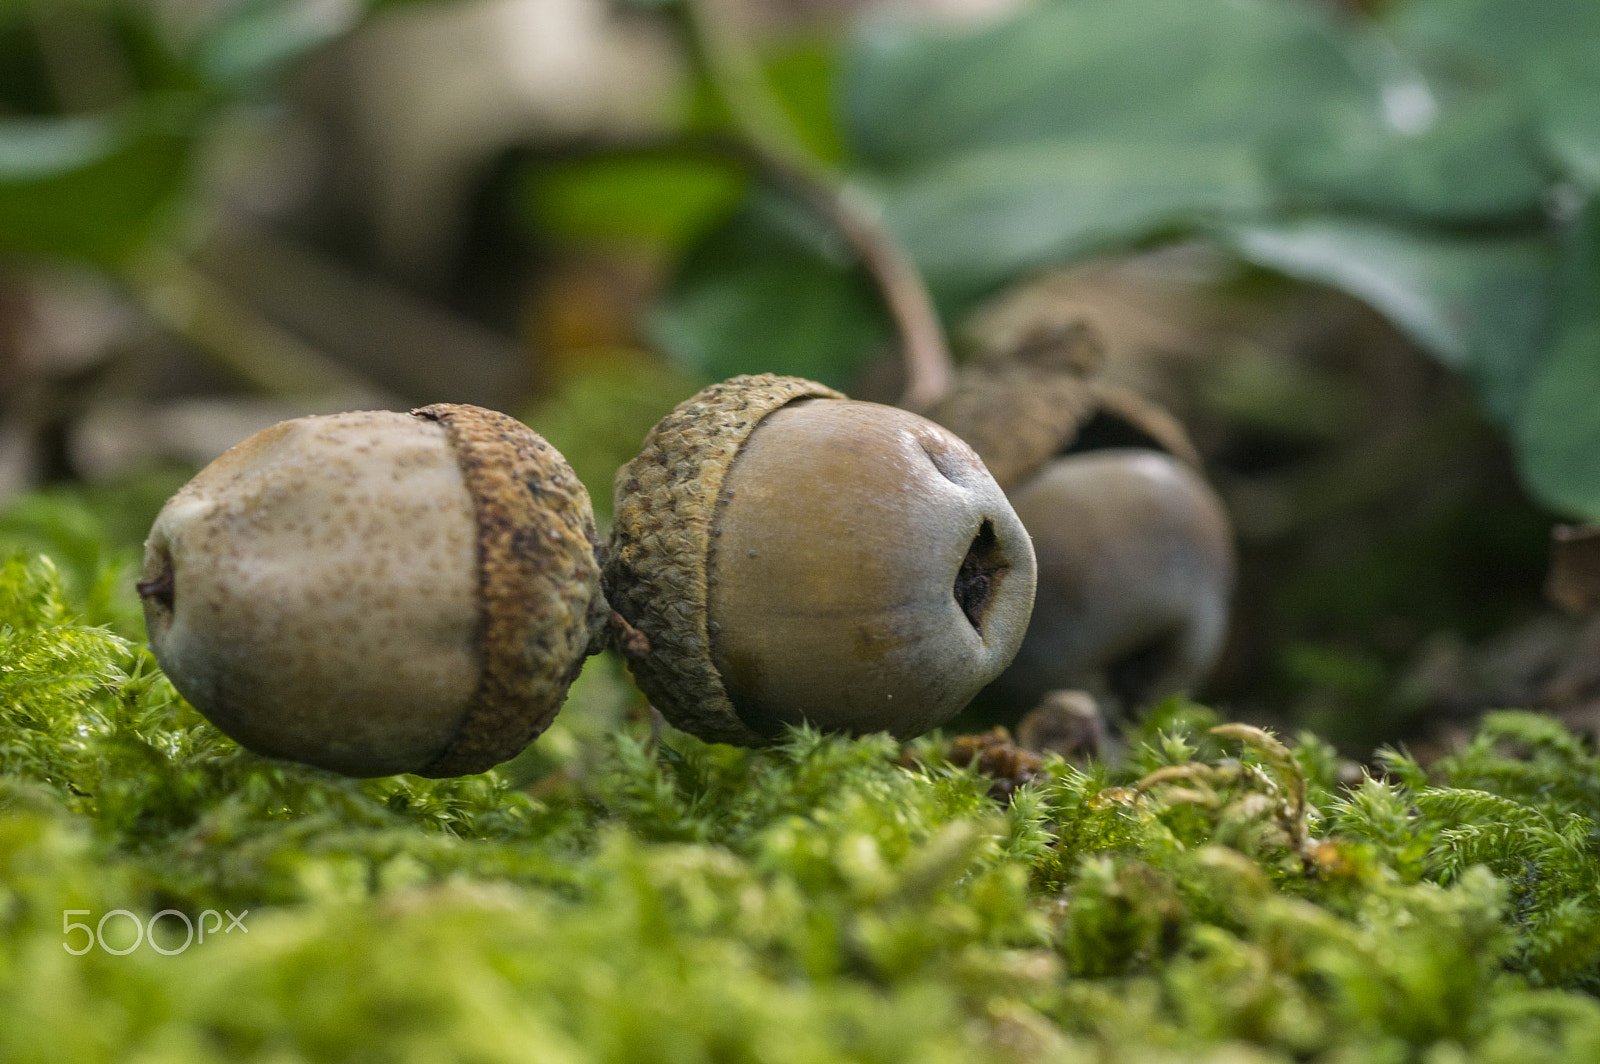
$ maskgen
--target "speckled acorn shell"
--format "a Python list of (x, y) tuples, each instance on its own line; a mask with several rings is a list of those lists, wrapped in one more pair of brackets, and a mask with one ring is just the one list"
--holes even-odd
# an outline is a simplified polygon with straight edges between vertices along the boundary
[(962, 370), (950, 394), (926, 414), (958, 435), (976, 450), (1003, 490), (1010, 491), (1040, 471), (1050, 461), (1079, 447), (1086, 436), (1097, 434), (1099, 446), (1141, 446), (1163, 451), (1198, 469), (1200, 456), (1181, 425), (1170, 413), (1131, 390), (1093, 377), (1100, 364), (1102, 351), (1099, 333), (1086, 321), (1048, 325), (990, 353)]
[(761, 420), (774, 410), (801, 398), (845, 398), (841, 393), (807, 380), (768, 374), (737, 377), (706, 389), (661, 420), (646, 439), (639, 455), (618, 472), (615, 484), (615, 517), (602, 580), (609, 602), (649, 640), (649, 653), (632, 657), (629, 665), (639, 686), (670, 722), (706, 740), (752, 746), (769, 740), (742, 722), (713, 663), (708, 618), (707, 568), (714, 551), (714, 526), (727, 468)]
[(560, 454), (518, 420), (478, 407), (441, 403), (406, 413), (376, 411), (304, 418), (278, 424), (242, 442), (207, 467), (170, 499), (150, 532), (140, 588), (153, 651), (180, 691), (218, 727), (255, 751), (361, 777), (405, 771), (440, 778), (482, 771), (515, 755), (551, 723), (586, 656), (599, 648), (607, 606), (599, 589), (598, 538), (587, 493)]

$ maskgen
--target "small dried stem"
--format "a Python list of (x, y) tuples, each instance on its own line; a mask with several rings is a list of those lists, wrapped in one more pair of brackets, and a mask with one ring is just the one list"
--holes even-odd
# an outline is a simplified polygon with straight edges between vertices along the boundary
[(941, 321), (918, 268), (883, 219), (881, 212), (866, 191), (849, 184), (810, 151), (764, 76), (756, 56), (738, 32), (733, 16), (718, 9), (718, 0), (685, 0), (683, 11), (692, 56), (731, 117), (746, 147), (766, 174), (801, 199), (833, 225), (853, 249), (874, 280), (899, 332), (906, 379), (901, 405), (913, 410), (925, 410), (947, 395), (954, 381), (953, 364)]
[(1546, 588), (1547, 597), (1565, 611), (1579, 616), (1600, 611), (1600, 525), (1581, 526), (1557, 526), (1552, 533), (1551, 563)]
[(616, 610), (610, 610), (606, 621), (609, 640), (624, 657), (630, 660), (639, 660), (651, 654), (651, 645), (647, 636), (632, 625)]
[(141, 306), (157, 321), (243, 381), (267, 395), (295, 398), (319, 397), (358, 406), (391, 407), (397, 405), (384, 391), (272, 322), (224, 286), (189, 263), (173, 249), (155, 247), (135, 258), (124, 268), (123, 279)]

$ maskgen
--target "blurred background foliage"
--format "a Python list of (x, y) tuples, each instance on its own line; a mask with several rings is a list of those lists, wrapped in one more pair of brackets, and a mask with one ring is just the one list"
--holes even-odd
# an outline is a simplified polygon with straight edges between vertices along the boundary
[[(706, 381), (745, 371), (789, 371), (891, 402), (901, 387), (894, 329), (871, 278), (837, 228), (742, 148), (752, 91), (824, 175), (878, 214), (917, 264), (961, 352), (1044, 308), (1081, 307), (1107, 335), (1110, 375), (1171, 406), (1191, 428), (1238, 525), (1244, 564), (1231, 646), (1209, 692), (1246, 715), (1285, 714), (1352, 745), (1423, 733), (1492, 704), (1541, 705), (1592, 636), (1543, 607), (1538, 593), (1553, 519), (1600, 519), (1600, 12), (1590, 0), (415, 0), (0, 0), (0, 506), (0, 540), (77, 554), (91, 616), (134, 623), (106, 568), (127, 563), (164, 492), (197, 464), (271, 421), (310, 412), (455, 400), (516, 411), (569, 455), (606, 517), (610, 478), (658, 416)], [(751, 48), (758, 79), (730, 85), (687, 30), (698, 17)], [(1594, 717), (1600, 679), (1575, 701)]]

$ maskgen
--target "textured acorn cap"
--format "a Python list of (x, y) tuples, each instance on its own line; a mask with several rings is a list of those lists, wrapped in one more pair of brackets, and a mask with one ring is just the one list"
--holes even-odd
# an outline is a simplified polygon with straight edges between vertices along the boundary
[(1145, 446), (1164, 451), (1198, 469), (1199, 455), (1179, 422), (1162, 408), (1128, 389), (1092, 378), (1101, 363), (1101, 339), (1090, 321), (1080, 319), (1067, 323), (1045, 323), (962, 370), (950, 395), (927, 414), (930, 418), (953, 431), (975, 449), (1002, 488), (1009, 491), (1030, 478), (1054, 458), (1083, 446), (1092, 438), (1095, 446)]
[(379, 411), (297, 419), (265, 429), (218, 458), (169, 500), (151, 531), (140, 588), (153, 650), (177, 686), (217, 726), (258, 752), (365, 776), (405, 771), (441, 777), (481, 771), (514, 755), (550, 723), (607, 612), (597, 584), (596, 534), (587, 494), (558, 453), (518, 421), (478, 407), (437, 405), (407, 414)]
[(449, 436), (474, 503), (477, 528), (481, 671), (477, 688), (452, 742), (418, 774), (437, 778), (481, 772), (516, 755), (551, 724), (587, 657), (600, 649), (608, 607), (599, 587), (598, 536), (588, 493), (562, 455), (535, 432), (505, 414), (469, 405), (436, 404), (413, 411), (415, 416), (441, 424)]
[(612, 606), (649, 640), (649, 653), (630, 658), (630, 668), (640, 687), (669, 721), (703, 738), (742, 745), (760, 745), (768, 738), (742, 721), (713, 663), (708, 618), (707, 564), (725, 475), (741, 446), (765, 416), (793, 401), (810, 398), (845, 399), (841, 393), (807, 380), (768, 374), (739, 377), (708, 387), (673, 410), (647, 436), (640, 454), (620, 470), (615, 481), (615, 516), (603, 581)]

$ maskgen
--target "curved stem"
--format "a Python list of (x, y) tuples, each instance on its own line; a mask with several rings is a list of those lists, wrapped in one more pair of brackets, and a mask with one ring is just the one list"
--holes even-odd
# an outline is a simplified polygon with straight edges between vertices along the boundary
[(807, 148), (799, 132), (768, 83), (756, 57), (715, 0), (684, 0), (683, 13), (693, 58), (732, 119), (746, 149), (769, 178), (790, 190), (831, 223), (851, 246), (875, 282), (899, 334), (906, 378), (900, 405), (913, 410), (927, 409), (945, 396), (954, 382), (953, 362), (938, 313), (917, 266), (884, 221), (880, 210), (866, 191), (848, 183)]
[(268, 395), (280, 397), (322, 397), (357, 406), (394, 407), (398, 402), (362, 377), (268, 320), (227, 288), (186, 261), (177, 250), (157, 244), (124, 265), (120, 275), (132, 296), (152, 318), (246, 383)]

